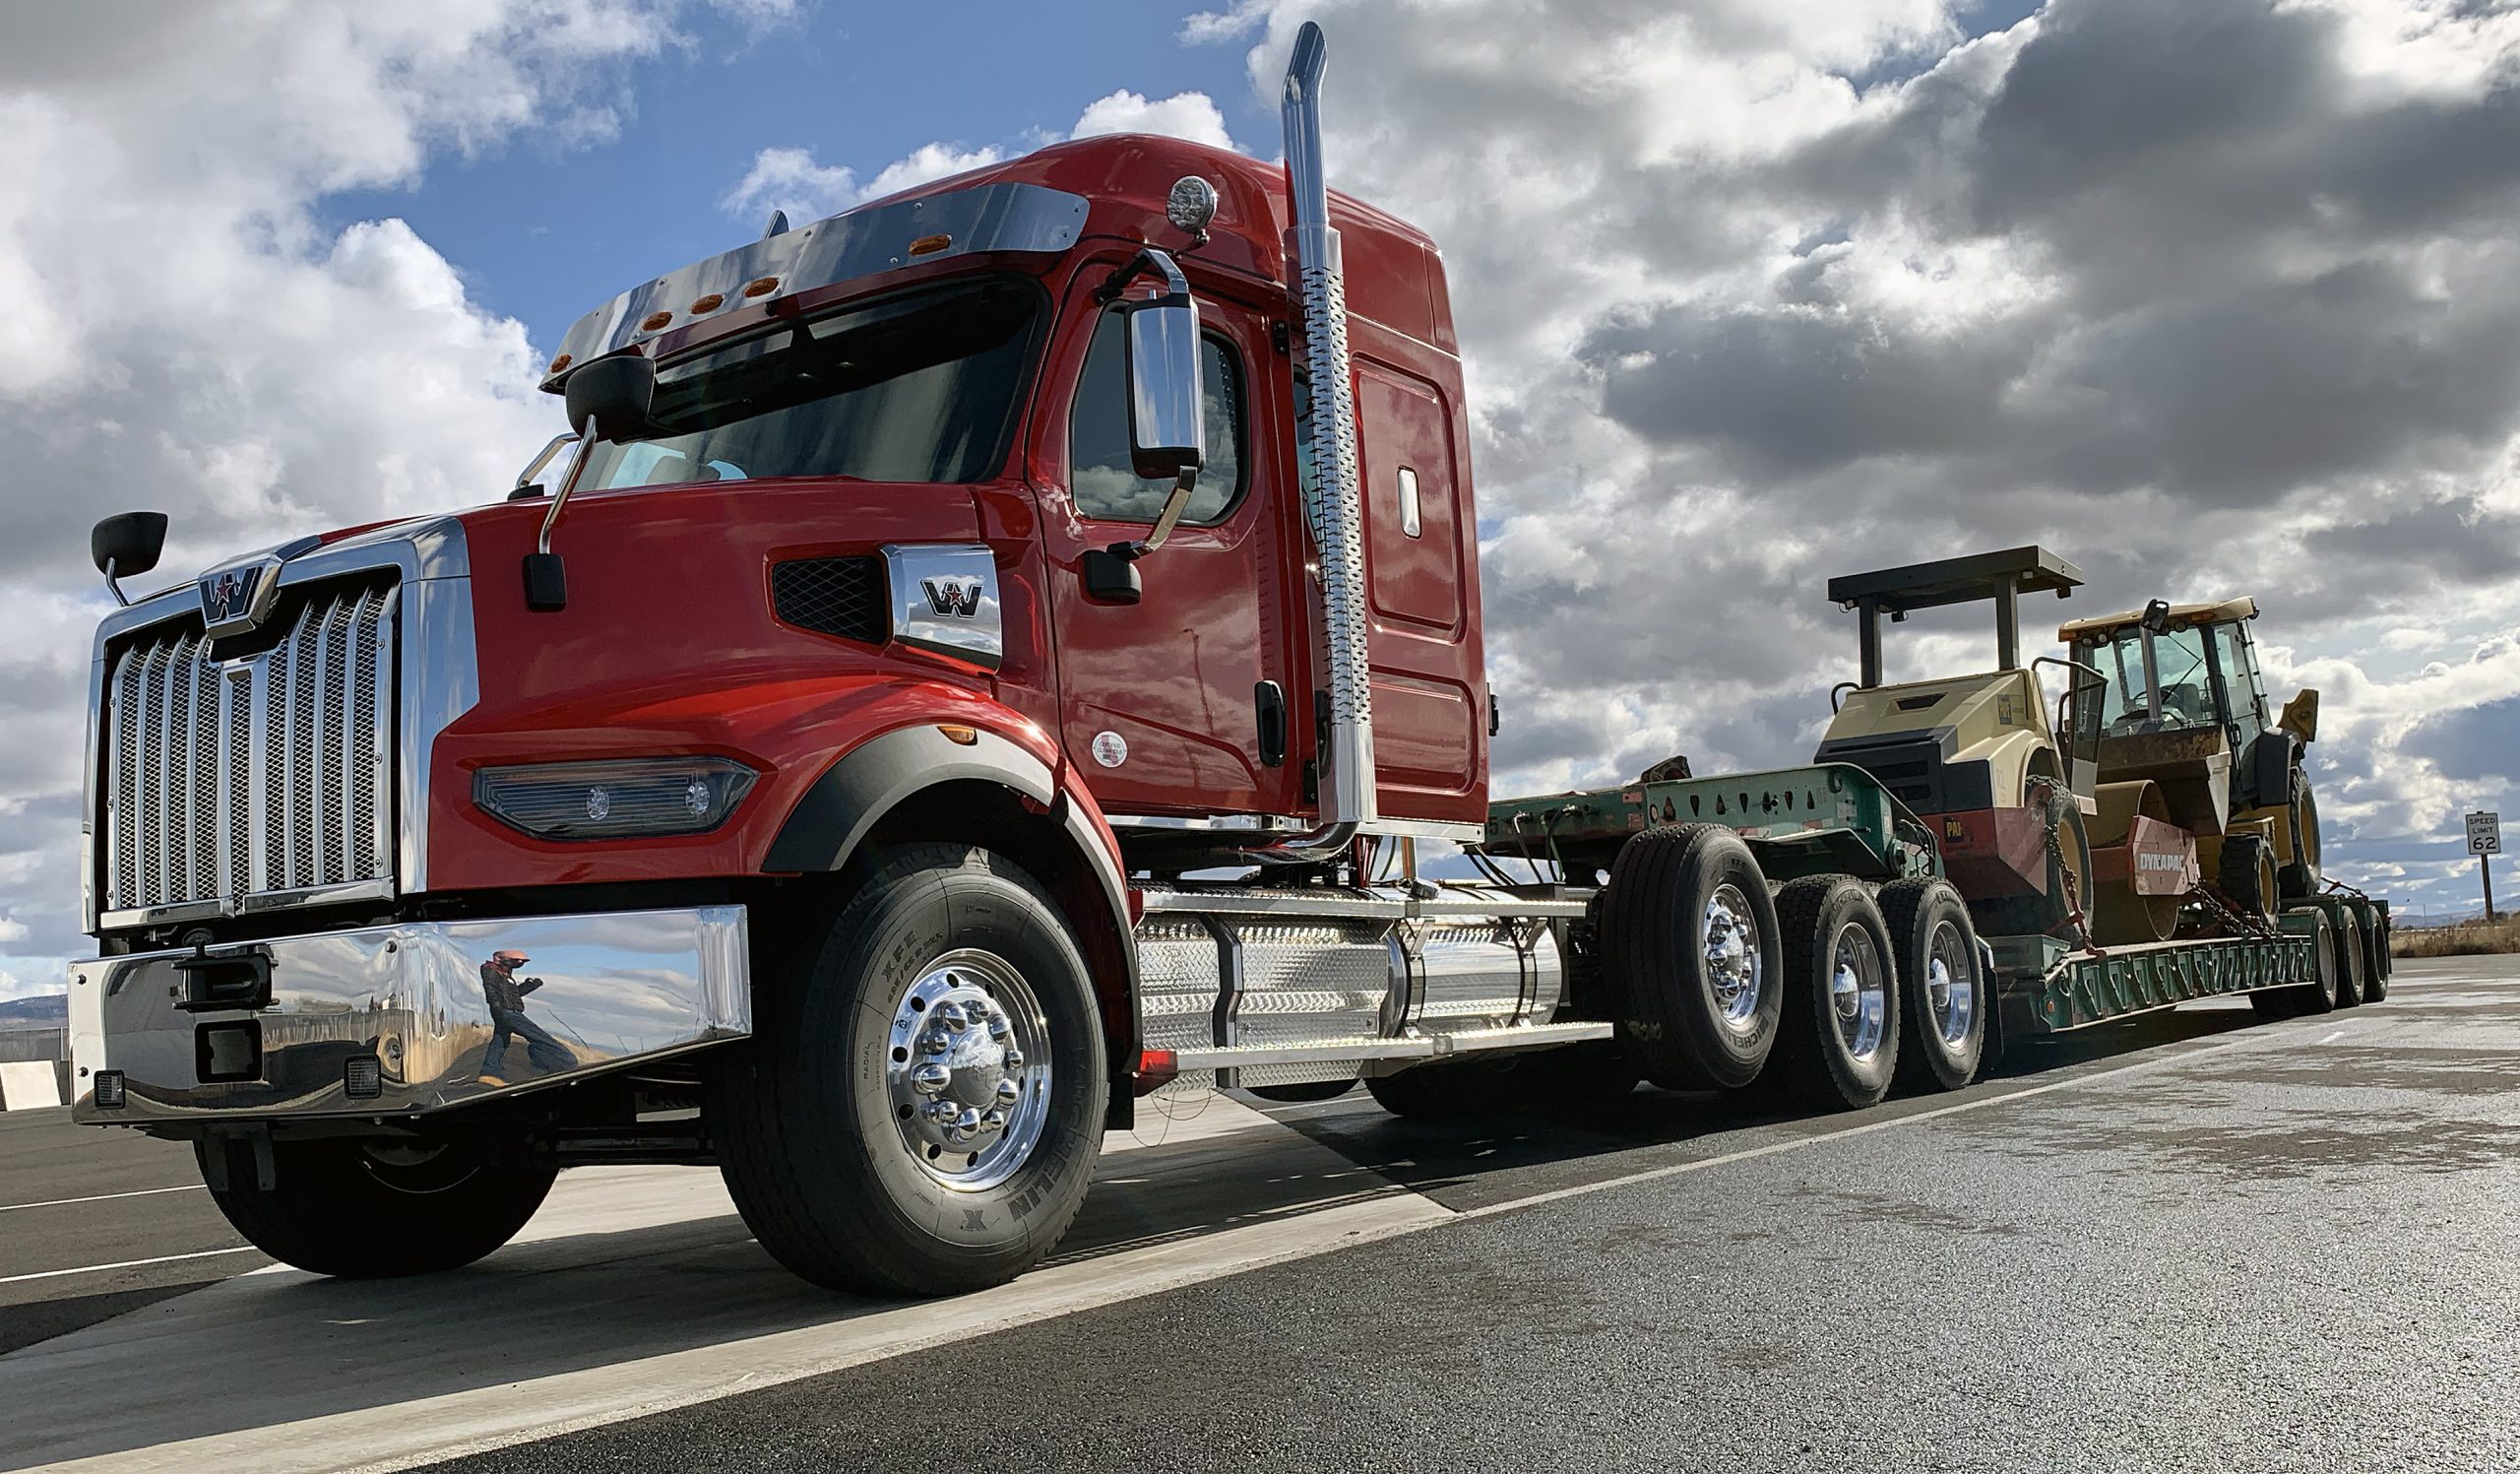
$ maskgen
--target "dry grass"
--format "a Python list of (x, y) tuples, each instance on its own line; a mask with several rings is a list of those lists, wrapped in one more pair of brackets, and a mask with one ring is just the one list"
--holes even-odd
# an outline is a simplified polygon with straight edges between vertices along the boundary
[(2405, 957), (2436, 957), (2520, 952), (2520, 917), (2505, 915), (2490, 924), (2480, 921), (2418, 930), (2401, 927), (2392, 929), (2391, 948), (2393, 955)]

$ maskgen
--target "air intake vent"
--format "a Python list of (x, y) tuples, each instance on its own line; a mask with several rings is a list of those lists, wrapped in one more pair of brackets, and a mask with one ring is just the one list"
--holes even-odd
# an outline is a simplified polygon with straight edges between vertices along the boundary
[(774, 607), (778, 619), (801, 628), (871, 644), (882, 644), (889, 635), (888, 585), (880, 559), (870, 556), (795, 560), (776, 564), (772, 572)]

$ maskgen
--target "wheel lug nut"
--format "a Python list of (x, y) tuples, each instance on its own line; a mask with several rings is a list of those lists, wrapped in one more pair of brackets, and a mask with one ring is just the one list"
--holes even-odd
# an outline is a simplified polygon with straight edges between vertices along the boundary
[(979, 1120), (980, 1128), (992, 1134), (1002, 1132), (1007, 1124), (1007, 1117), (1003, 1111), (991, 1110), (982, 1114)]
[(955, 1126), (959, 1133), (967, 1135), (977, 1130), (981, 1122), (981, 1115), (977, 1109), (966, 1107), (961, 1112), (955, 1122)]
[(1022, 1069), (1024, 1065), (1024, 1057), (1020, 1052), (1010, 1048), (1004, 1054), (1002, 1059), (1002, 1067), (1009, 1072)]
[(928, 1062), (918, 1066), (912, 1072), (912, 1085), (920, 1093), (932, 1096), (942, 1093), (951, 1082), (951, 1071), (940, 1063)]
[(933, 1012), (937, 1022), (952, 1032), (959, 1033), (969, 1028), (971, 1020), (962, 1004), (950, 1001), (938, 1006)]
[(920, 1049), (928, 1055), (941, 1055), (947, 1052), (951, 1046), (950, 1038), (942, 1032), (931, 1032), (922, 1036), (920, 1040)]
[(995, 1097), (1000, 1106), (1013, 1106), (1022, 1096), (1022, 1087), (1014, 1080), (1001, 1078), (995, 1088)]
[(1001, 1014), (993, 1014), (987, 1019), (987, 1032), (993, 1040), (1005, 1040), (1011, 1031), (1009, 1021)]

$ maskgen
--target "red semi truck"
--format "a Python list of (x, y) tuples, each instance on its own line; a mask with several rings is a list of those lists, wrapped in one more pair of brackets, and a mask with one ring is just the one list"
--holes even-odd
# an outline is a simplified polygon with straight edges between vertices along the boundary
[[(1482, 839), (1496, 704), (1486, 681), (1462, 367), (1440, 256), (1425, 234), (1323, 186), (1317, 106), (1325, 44), (1307, 25), (1285, 82), (1286, 166), (1167, 138), (1110, 136), (1065, 144), (790, 228), (639, 285), (573, 325), (547, 372), (571, 423), (497, 504), (305, 539), (229, 561), (107, 616), (94, 646), (84, 885), (98, 955), (71, 980), (79, 1119), (192, 1140), (218, 1204), (252, 1243), (292, 1265), (352, 1276), (447, 1269), (496, 1249), (531, 1217), (562, 1166), (602, 1161), (716, 1162), (759, 1242), (799, 1274), (828, 1285), (934, 1294), (1004, 1281), (1047, 1253), (1079, 1207), (1101, 1137), (1151, 1091), (1215, 1083), (1291, 1094), (1367, 1085), (1402, 1111), (1461, 1100), (1471, 1061), (1514, 1057), (1517, 1077), (1566, 1094), (1747, 1082), (1767, 1057), (1832, 1040), (1830, 977), (1787, 978), (1770, 885), (1732, 828), (1669, 823), (1624, 846), (1613, 876), (1431, 884), (1415, 873), (1416, 843)], [(1934, 982), (1938, 1028), (1985, 1029), (1988, 977), (1954, 904)], [(98, 524), (94, 552), (111, 587), (158, 562), (166, 519), (129, 512)], [(1905, 1010), (1894, 1001), (1844, 1048), (1895, 1052)]]

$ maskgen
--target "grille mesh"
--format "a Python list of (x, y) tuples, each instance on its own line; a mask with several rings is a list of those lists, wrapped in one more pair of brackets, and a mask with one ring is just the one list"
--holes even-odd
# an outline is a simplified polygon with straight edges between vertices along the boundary
[(772, 572), (774, 608), (780, 620), (806, 629), (871, 644), (881, 644), (889, 637), (888, 585), (879, 559), (868, 556), (792, 560), (774, 565)]
[(112, 654), (105, 703), (104, 909), (117, 911), (391, 878), (391, 808), (395, 589), (390, 583), (325, 584), (285, 602), (274, 616), (284, 631), (269, 649), (220, 664), (190, 620), (142, 631)]

